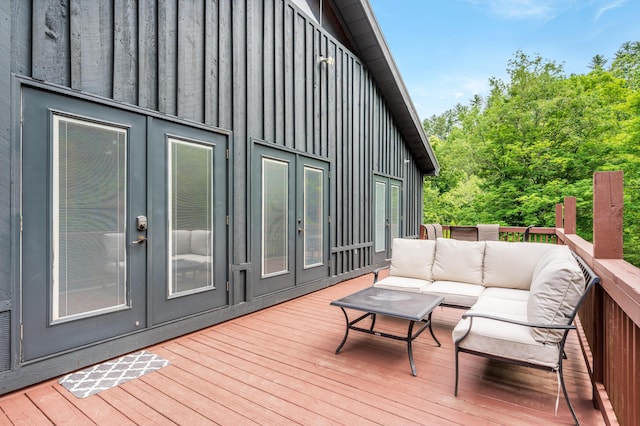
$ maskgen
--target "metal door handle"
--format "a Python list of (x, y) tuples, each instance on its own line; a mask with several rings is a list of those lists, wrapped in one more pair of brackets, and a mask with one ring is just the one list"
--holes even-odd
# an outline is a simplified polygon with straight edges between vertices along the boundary
[(298, 228), (298, 232), (300, 233), (304, 232), (304, 228)]
[(146, 242), (147, 238), (143, 235), (138, 235), (138, 239), (131, 242), (133, 244), (140, 244)]

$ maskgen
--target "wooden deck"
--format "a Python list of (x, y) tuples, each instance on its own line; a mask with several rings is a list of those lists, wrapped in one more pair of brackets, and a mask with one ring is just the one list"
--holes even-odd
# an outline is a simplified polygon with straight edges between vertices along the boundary
[[(352, 425), (381, 424), (478, 425), (483, 424), (526, 425), (572, 424), (572, 418), (561, 396), (558, 417), (554, 415), (557, 387), (554, 373), (508, 365), (461, 353), (461, 378), (459, 397), (453, 397), (454, 363), (451, 331), (463, 311), (438, 307), (434, 313), (434, 330), (443, 347), (437, 348), (427, 332), (413, 343), (418, 376), (410, 375), (405, 343), (352, 332), (340, 355), (334, 353), (344, 334), (344, 318), (340, 309), (329, 305), (330, 301), (371, 285), (372, 275), (367, 275), (262, 311), (226, 322), (147, 349), (171, 361), (169, 366), (88, 398), (77, 399), (54, 380), (0, 397), (0, 424), (229, 424), (308, 425), (347, 424)], [(567, 387), (581, 423), (587, 425), (604, 424), (600, 412), (593, 408), (589, 380), (576, 337), (572, 335), (567, 348), (568, 361), (564, 364)], [(406, 330), (406, 323), (386, 318), (378, 321), (382, 328)]]

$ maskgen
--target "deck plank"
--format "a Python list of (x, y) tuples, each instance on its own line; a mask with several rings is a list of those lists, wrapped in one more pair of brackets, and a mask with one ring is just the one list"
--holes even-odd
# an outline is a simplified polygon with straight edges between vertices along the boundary
[[(460, 389), (458, 397), (453, 396), (454, 370), (452, 331), (463, 311), (449, 308), (437, 308), (433, 315), (434, 331), (443, 347), (437, 347), (428, 332), (413, 342), (418, 377), (410, 375), (405, 343), (352, 332), (340, 354), (334, 353), (345, 332), (343, 313), (329, 302), (371, 285), (372, 278), (371, 274), (175, 339), (147, 348), (171, 362), (169, 366), (83, 400), (77, 399), (53, 380), (40, 385), (0, 397), (0, 423), (29, 424), (244, 424), (366, 424), (501, 425), (524, 424), (532, 425), (571, 424), (572, 418), (562, 396), (557, 417), (554, 413), (557, 391), (556, 378), (553, 373), (501, 363), (466, 354), (460, 354)], [(582, 425), (604, 424), (602, 416), (592, 405), (590, 383), (577, 338), (571, 334), (566, 348), (569, 358), (564, 365), (568, 391)], [(379, 317), (376, 327), (388, 332), (405, 333), (407, 324), (403, 321)]]

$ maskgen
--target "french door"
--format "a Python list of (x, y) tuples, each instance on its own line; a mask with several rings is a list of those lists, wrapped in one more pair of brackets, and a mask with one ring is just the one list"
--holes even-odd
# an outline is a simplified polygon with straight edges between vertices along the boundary
[(252, 177), (252, 236), (253, 260), (256, 265), (254, 272), (253, 296), (260, 296), (289, 288), (328, 276), (329, 272), (329, 196), (328, 192), (329, 166), (327, 162), (290, 152), (278, 150), (261, 145), (255, 145), (253, 157)]
[(376, 175), (374, 178), (373, 200), (374, 204), (373, 214), (374, 234), (374, 263), (378, 263), (390, 258), (393, 238), (401, 237), (402, 207), (402, 182), (395, 179)]
[(21, 279), (22, 362), (26, 362), (133, 332), (167, 321), (222, 306), (227, 303), (226, 276), (227, 233), (226, 229), (227, 183), (226, 136), (99, 103), (24, 86), (22, 90), (21, 201), (22, 228)]

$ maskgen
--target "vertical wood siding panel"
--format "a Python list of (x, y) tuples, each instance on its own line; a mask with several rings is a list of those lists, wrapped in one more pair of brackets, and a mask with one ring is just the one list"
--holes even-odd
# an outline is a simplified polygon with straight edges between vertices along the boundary
[(234, 239), (234, 258), (233, 263), (242, 263), (246, 261), (248, 240), (247, 207), (248, 188), (247, 169), (248, 164), (247, 149), (248, 142), (247, 127), (247, 36), (247, 3), (252, 0), (232, 0), (232, 33), (233, 71), (232, 75), (233, 83), (233, 111), (232, 124), (234, 132), (234, 177), (233, 208), (235, 221), (234, 226), (237, 233)]
[(266, 0), (264, 3), (264, 38), (263, 42), (264, 82), (264, 95), (263, 100), (264, 122), (263, 132), (265, 140), (271, 142), (275, 141), (275, 97), (274, 93), (275, 77), (275, 64), (274, 55), (276, 55), (274, 45), (276, 32), (274, 28), (275, 13), (274, 0)]
[[(324, 154), (329, 158), (334, 158), (335, 154), (335, 143), (337, 128), (337, 123), (336, 116), (337, 112), (336, 107), (337, 100), (336, 77), (336, 67), (333, 66), (327, 76), (327, 108), (326, 106), (327, 134), (326, 136), (327, 140), (327, 150)], [(330, 41), (328, 50), (328, 54), (336, 60), (337, 60), (337, 55), (336, 44)]]
[[(31, 74), (35, 79), (51, 82), (65, 86), (69, 86), (71, 81), (69, 36), (70, 28), (70, 10), (68, 2), (64, 1), (58, 2), (52, 2), (45, 0), (34, 0), (32, 14), (32, 45), (26, 45), (29, 39), (23, 40), (26, 44), (17, 46), (16, 51), (26, 53), (31, 52), (31, 59), (32, 67)], [(12, 41), (10, 40), (7, 46), (11, 46)], [(11, 55), (11, 49), (8, 53), (10, 59)], [(16, 2), (19, 3), (26, 4), (29, 2)], [(31, 24), (24, 28), (29, 29)], [(17, 30), (12, 27), (12, 31)]]
[(232, 33), (233, 33), (231, 8), (233, 0), (219, 0), (218, 17), (219, 17), (218, 32), (219, 41), (218, 52), (218, 70), (219, 74), (218, 83), (218, 125), (223, 128), (228, 129), (233, 129), (233, 115), (234, 101), (232, 89), (233, 89), (233, 69), (232, 46)]
[(314, 154), (318, 154), (320, 141), (320, 128), (321, 124), (320, 109), (321, 96), (320, 89), (322, 76), (328, 65), (324, 63), (320, 63), (318, 59), (321, 55), (320, 46), (320, 41), (321, 35), (320, 31), (313, 29), (311, 35), (313, 42), (313, 46), (312, 57), (314, 62), (313, 73), (313, 96), (310, 103), (313, 113), (313, 131), (311, 134), (310, 143), (307, 149)]
[(353, 95), (354, 111), (352, 118), (353, 127), (351, 151), (352, 160), (350, 166), (352, 179), (351, 186), (354, 190), (352, 195), (353, 203), (353, 214), (351, 222), (353, 241), (356, 244), (361, 242), (360, 237), (360, 219), (363, 213), (360, 197), (360, 174), (363, 165), (360, 156), (360, 149), (362, 142), (361, 137), (362, 115), (361, 83), (363, 78), (360, 64), (354, 61)]
[[(11, 248), (10, 244), (11, 238), (11, 149), (10, 129), (11, 125), (10, 114), (6, 112), (0, 114), (0, 241), (4, 242), (0, 246), (0, 301), (9, 300), (11, 296)], [(11, 79), (7, 78), (11, 72), (11, 43), (13, 26), (12, 17), (12, 2), (1, 2), (0, 7), (0, 75), (6, 76), (0, 80), (0, 99), (5, 100), (7, 107), (11, 98)], [(2, 335), (0, 340), (8, 339), (10, 337)]]
[(155, 110), (158, 106), (158, 59), (158, 35), (157, 30), (158, 26), (157, 17), (157, 1), (143, 1), (138, 3), (138, 71), (138, 104), (142, 107)]
[(160, 112), (172, 115), (177, 115), (177, 54), (178, 50), (177, 39), (177, 21), (178, 17), (177, 6), (177, 0), (161, 0), (158, 5), (158, 108)]
[(263, 113), (263, 97), (264, 93), (263, 68), (263, 55), (262, 51), (263, 35), (263, 2), (249, 1), (247, 3), (247, 109), (247, 118), (248, 136), (264, 139), (263, 124), (264, 120)]
[[(348, 84), (349, 104), (348, 127), (348, 140), (346, 146), (346, 162), (345, 166), (348, 178), (347, 182), (348, 192), (348, 210), (346, 213), (349, 219), (346, 223), (348, 236), (347, 241), (349, 245), (354, 244), (354, 216), (356, 216), (354, 198), (356, 191), (353, 185), (354, 181), (354, 160), (353, 156), (355, 140), (354, 135), (354, 129), (356, 117), (357, 99), (355, 96), (355, 58), (349, 57), (349, 79)], [(350, 266), (353, 260), (350, 257)]]
[(177, 108), (178, 116), (200, 122), (204, 122), (204, 0), (180, 0), (178, 4), (178, 65), (177, 78), (178, 82), (177, 101)]
[(204, 122), (209, 125), (218, 126), (218, 59), (219, 55), (218, 50), (219, 23), (218, 18), (218, 0), (210, 0), (205, 3), (205, 15), (204, 19), (205, 25), (205, 39), (204, 43), (205, 47), (204, 72)]
[(285, 5), (284, 24), (284, 81), (284, 122), (285, 126), (284, 145), (289, 148), (294, 148), (294, 108), (295, 104), (294, 93), (294, 83), (295, 79), (293, 66), (295, 49), (293, 37), (293, 24), (296, 12), (289, 4)]
[(78, 0), (71, 0), (70, 6), (71, 52), (71, 88), (107, 97), (113, 97), (112, 75), (113, 69), (113, 1), (89, 2)]
[(138, 93), (138, 36), (137, 25), (138, 19), (137, 2), (134, 0), (114, 0), (115, 4), (114, 11), (114, 46), (113, 89), (113, 98), (130, 104), (137, 104), (138, 100), (137, 91)]
[[(334, 155), (334, 174), (335, 178), (333, 184), (335, 196), (335, 213), (333, 223), (334, 242), (336, 247), (342, 246), (343, 240), (341, 230), (343, 201), (342, 194), (342, 183), (343, 169), (341, 166), (341, 148), (343, 144), (343, 93), (344, 88), (343, 79), (343, 52), (341, 48), (336, 55), (336, 61), (335, 65), (336, 73), (335, 79), (336, 83), (336, 136), (332, 144)], [(336, 273), (340, 273), (343, 271), (340, 253), (336, 253)]]
[(285, 55), (284, 45), (285, 41), (284, 20), (284, 0), (276, 0), (274, 12), (274, 27), (275, 35), (274, 44), (275, 66), (275, 83), (274, 87), (275, 103), (275, 136), (274, 141), (280, 144), (284, 145), (284, 124), (285, 77), (284, 69)]
[(294, 31), (293, 35), (294, 43), (294, 58), (293, 69), (295, 81), (294, 86), (294, 103), (295, 107), (293, 112), (294, 116), (294, 148), (302, 151), (306, 151), (305, 136), (307, 132), (306, 128), (308, 99), (306, 95), (306, 88), (308, 77), (307, 70), (308, 58), (310, 58), (310, 53), (306, 47), (306, 19), (301, 15), (296, 12), (294, 19)]
[(314, 112), (313, 108), (314, 94), (313, 88), (315, 83), (315, 74), (318, 64), (317, 59), (314, 55), (314, 51), (313, 44), (315, 28), (310, 22), (305, 29), (305, 45), (304, 45), (306, 53), (305, 74), (305, 84), (304, 86), (306, 102), (305, 110), (305, 123), (304, 146), (306, 150), (312, 145), (313, 131), (315, 125), (314, 118)]

